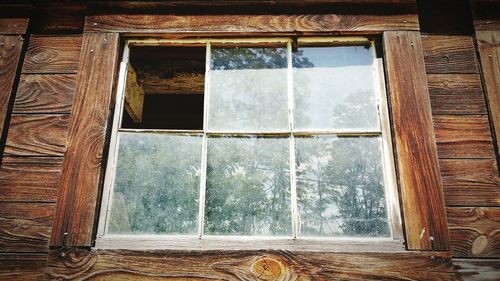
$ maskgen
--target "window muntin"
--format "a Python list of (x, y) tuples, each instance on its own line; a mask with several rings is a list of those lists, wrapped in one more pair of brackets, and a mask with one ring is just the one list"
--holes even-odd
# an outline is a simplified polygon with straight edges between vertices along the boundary
[[(318, 178), (300, 176), (318, 174), (319, 170), (334, 170), (327, 162), (335, 158), (333, 154), (352, 154), (354, 159), (341, 168), (349, 171), (349, 166), (372, 165), (357, 176), (361, 181), (354, 181), (358, 186), (350, 197), (364, 197), (363, 178), (371, 174), (377, 195), (387, 193), (390, 173), (382, 159), (391, 159), (386, 144), (383, 149), (381, 143), (389, 136), (382, 134), (377, 108), (381, 107), (379, 75), (372, 41), (361, 40), (362, 46), (358, 42), (353, 46), (307, 46), (301, 47), (299, 38), (299, 48), (292, 53), (292, 42), (287, 40), (285, 46), (260, 47), (258, 43), (254, 46), (235, 47), (219, 44), (213, 48), (207, 39), (207, 61), (205, 93), (204, 122), (201, 145), (196, 151), (201, 151), (199, 200), (193, 199), (193, 205), (198, 204), (198, 237), (245, 235), (299, 238), (316, 237), (357, 236), (388, 237), (391, 216), (387, 215), (385, 200), (394, 200), (393, 196), (365, 202), (376, 205), (378, 216), (369, 218), (341, 217), (340, 222), (347, 225), (348, 233), (339, 226), (339, 218), (343, 212), (336, 206), (322, 202), (323, 207), (311, 208), (315, 203), (326, 201), (310, 187), (314, 181), (319, 189), (329, 180), (320, 183)], [(278, 172), (260, 173), (260, 202), (252, 205), (251, 196), (240, 195), (241, 202), (233, 203), (238, 191), (231, 184), (248, 181), (244, 167), (252, 167), (251, 156), (262, 155), (263, 163), (266, 158), (273, 158), (265, 151), (281, 154)], [(110, 236), (133, 233), (178, 234), (189, 235), (194, 231), (114, 231), (112, 227), (114, 206), (104, 228), (101, 220), (100, 235)], [(328, 88), (338, 89), (337, 85), (348, 92), (339, 103), (312, 103), (320, 110), (311, 110), (306, 104), (317, 96), (328, 97)], [(336, 106), (354, 110), (338, 114), (329, 120), (320, 118), (323, 112), (332, 111)], [(266, 192), (264, 186), (270, 186), (270, 178), (287, 178), (275, 192)], [(263, 210), (261, 216), (252, 216), (253, 223), (237, 225), (233, 222), (248, 220), (242, 207), (249, 207), (251, 215)], [(233, 172), (227, 177), (230, 184), (217, 184), (225, 166), (230, 166)], [(244, 96), (242, 92), (252, 94), (274, 95), (275, 99), (251, 99)], [(280, 200), (289, 201), (289, 206), (269, 204), (278, 193)], [(355, 90), (341, 85), (355, 82), (364, 99), (360, 99)], [(343, 77), (343, 71), (364, 74), (356, 79)], [(161, 134), (188, 137), (174, 130), (161, 130)], [(262, 60), (258, 63), (242, 60), (242, 54)], [(376, 230), (371, 233), (362, 230), (365, 224), (374, 224)], [(137, 130), (128, 134), (153, 134), (158, 131)], [(116, 176), (107, 172), (108, 185), (114, 181), (116, 190)], [(310, 83), (318, 84), (313, 92), (302, 89)], [(228, 101), (223, 102), (225, 92), (235, 94)], [(237, 161), (230, 163), (222, 156), (232, 155)], [(232, 146), (241, 148), (241, 154), (231, 152)], [(334, 193), (347, 193), (348, 188), (340, 188)], [(111, 187), (113, 205), (117, 196)], [(336, 74), (330, 79), (320, 79), (329, 74)], [(224, 215), (234, 215), (233, 219), (225, 220)], [(304, 122), (308, 115), (313, 116), (312, 121)], [(117, 136), (128, 130), (118, 129)], [(331, 55), (321, 59), (326, 50)], [(254, 150), (245, 157), (244, 150)], [(369, 152), (370, 157), (364, 157), (363, 151)], [(325, 150), (333, 152), (329, 155), (323, 155)], [(346, 177), (338, 181), (351, 182)], [(116, 160), (109, 159), (120, 163), (119, 152)], [(290, 224), (286, 225), (283, 220), (290, 219)], [(220, 200), (224, 191), (227, 197)], [(320, 67), (312, 67), (315, 61)], [(200, 131), (188, 131), (194, 135)], [(353, 65), (348, 65), (349, 60), (353, 60)], [(356, 104), (361, 100), (365, 100), (363, 104)], [(264, 89), (258, 93), (255, 88)], [(343, 58), (339, 63), (335, 58)], [(259, 109), (255, 115), (254, 107)]]

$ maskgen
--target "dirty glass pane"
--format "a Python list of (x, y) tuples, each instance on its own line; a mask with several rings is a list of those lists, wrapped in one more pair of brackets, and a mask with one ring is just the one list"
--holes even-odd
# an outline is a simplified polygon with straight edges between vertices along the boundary
[(288, 129), (287, 101), (287, 48), (255, 48), (233, 47), (231, 48), (213, 48), (211, 56), (211, 67), (210, 82), (208, 128), (214, 130), (232, 130), (237, 131), (246, 130), (263, 131)]
[(370, 48), (362, 46), (345, 46), (343, 47), (300, 47), (293, 55), (293, 76), (295, 112), (294, 116), (295, 128), (303, 130), (379, 130), (376, 97), (374, 87), (374, 71), (372, 65), (373, 59)]
[(109, 224), (108, 232), (114, 234), (197, 234), (198, 198), (199, 194), (202, 136), (172, 135), (149, 133), (127, 133), (119, 132), (119, 147), (114, 188), (112, 198), (112, 209)]
[(331, 136), (319, 136), (315, 137), (295, 138), (296, 149), (297, 185), (298, 206), (300, 217), (300, 235), (325, 237), (340, 236), (368, 236), (372, 237), (389, 236), (389, 231), (387, 219), (381, 158), (381, 142), (380, 137), (359, 137), (339, 138)]
[(206, 201), (205, 210), (205, 235), (291, 235), (289, 163), (289, 147), (287, 138), (227, 137), (213, 137), (208, 140)]

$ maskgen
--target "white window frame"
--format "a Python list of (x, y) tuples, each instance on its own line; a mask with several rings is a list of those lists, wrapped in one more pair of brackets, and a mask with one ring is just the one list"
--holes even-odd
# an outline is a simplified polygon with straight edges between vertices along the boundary
[[(375, 56), (375, 41), (362, 37), (325, 37), (299, 37), (296, 43), (311, 45), (323, 43), (329, 46), (370, 44), (373, 52), (374, 88), (376, 90), (380, 125), (380, 131), (353, 131), (339, 130), (309, 131), (293, 130), (293, 98), (292, 59), (291, 50), (293, 42), (290, 37), (258, 38), (229, 38), (225, 39), (215, 38), (189, 39), (130, 39), (126, 41), (120, 66), (110, 145), (99, 218), (95, 248), (108, 249), (143, 249), (202, 250), (245, 250), (268, 249), (312, 251), (405, 251), (404, 243), (393, 152), (391, 131), (382, 59)], [(296, 237), (300, 227), (296, 196), (295, 161), (294, 136), (323, 134), (345, 136), (380, 136), (382, 141), (382, 159), (387, 214), (390, 231), (390, 237)], [(112, 197), (116, 168), (116, 159), (118, 152), (118, 131), (195, 134), (203, 136), (197, 235), (129, 234), (107, 234), (108, 215), (112, 207)], [(291, 205), (293, 237), (267, 236), (203, 236), (205, 203), (207, 151), (207, 135), (219, 135), (217, 134), (262, 135), (289, 134), (291, 187)], [(210, 74), (210, 47), (213, 42), (218, 45), (229, 44), (249, 44), (257, 46), (268, 43), (281, 43), (287, 46), (287, 68), (289, 119), (289, 130), (272, 132), (236, 131), (221, 131), (207, 130)], [(122, 120), (130, 46), (206, 46), (206, 53), (203, 130), (167, 130), (119, 129)]]

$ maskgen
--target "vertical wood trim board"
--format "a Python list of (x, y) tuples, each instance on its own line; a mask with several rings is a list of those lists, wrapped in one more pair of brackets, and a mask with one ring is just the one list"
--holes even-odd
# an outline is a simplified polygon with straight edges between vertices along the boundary
[(398, 178), (401, 190), (407, 248), (411, 250), (441, 250), (448, 251), (450, 243), (449, 239), (443, 193), (432, 120), (430, 100), (427, 85), (425, 67), (421, 41), (419, 32), (384, 32), (384, 49), (392, 118), (396, 150), (398, 170)]
[[(0, 138), (4, 129), (5, 121), (8, 109), (9, 101), (11, 96), (19, 62), (19, 60), (24, 40), (20, 35), (8, 36), (0, 35)], [(1, 152), (4, 149), (0, 149)]]
[(497, 152), (500, 151), (500, 30), (498, 31), (476, 31), (476, 36), (477, 38), (484, 84), (493, 126), (496, 138)]
[(117, 66), (119, 34), (96, 33), (94, 34), (84, 34), (79, 66), (76, 92), (69, 129), (67, 149), (63, 163), (61, 180), (59, 186), (59, 191), (51, 241), (52, 246), (84, 246), (91, 246), (98, 190), (101, 179), (101, 170), (102, 158), (110, 108), (113, 98), (113, 90)]

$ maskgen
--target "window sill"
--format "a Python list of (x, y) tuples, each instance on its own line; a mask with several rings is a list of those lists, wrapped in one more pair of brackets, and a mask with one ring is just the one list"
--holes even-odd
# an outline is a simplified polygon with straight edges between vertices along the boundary
[(296, 239), (277, 237), (251, 237), (219, 236), (205, 237), (201, 239), (196, 236), (176, 236), (142, 235), (109, 235), (105, 237), (99, 237), (96, 239), (95, 248), (102, 249), (157, 250), (183, 250), (187, 251), (206, 250), (278, 250), (301, 251), (328, 252), (398, 252), (405, 251), (404, 240), (391, 238), (318, 238)]

